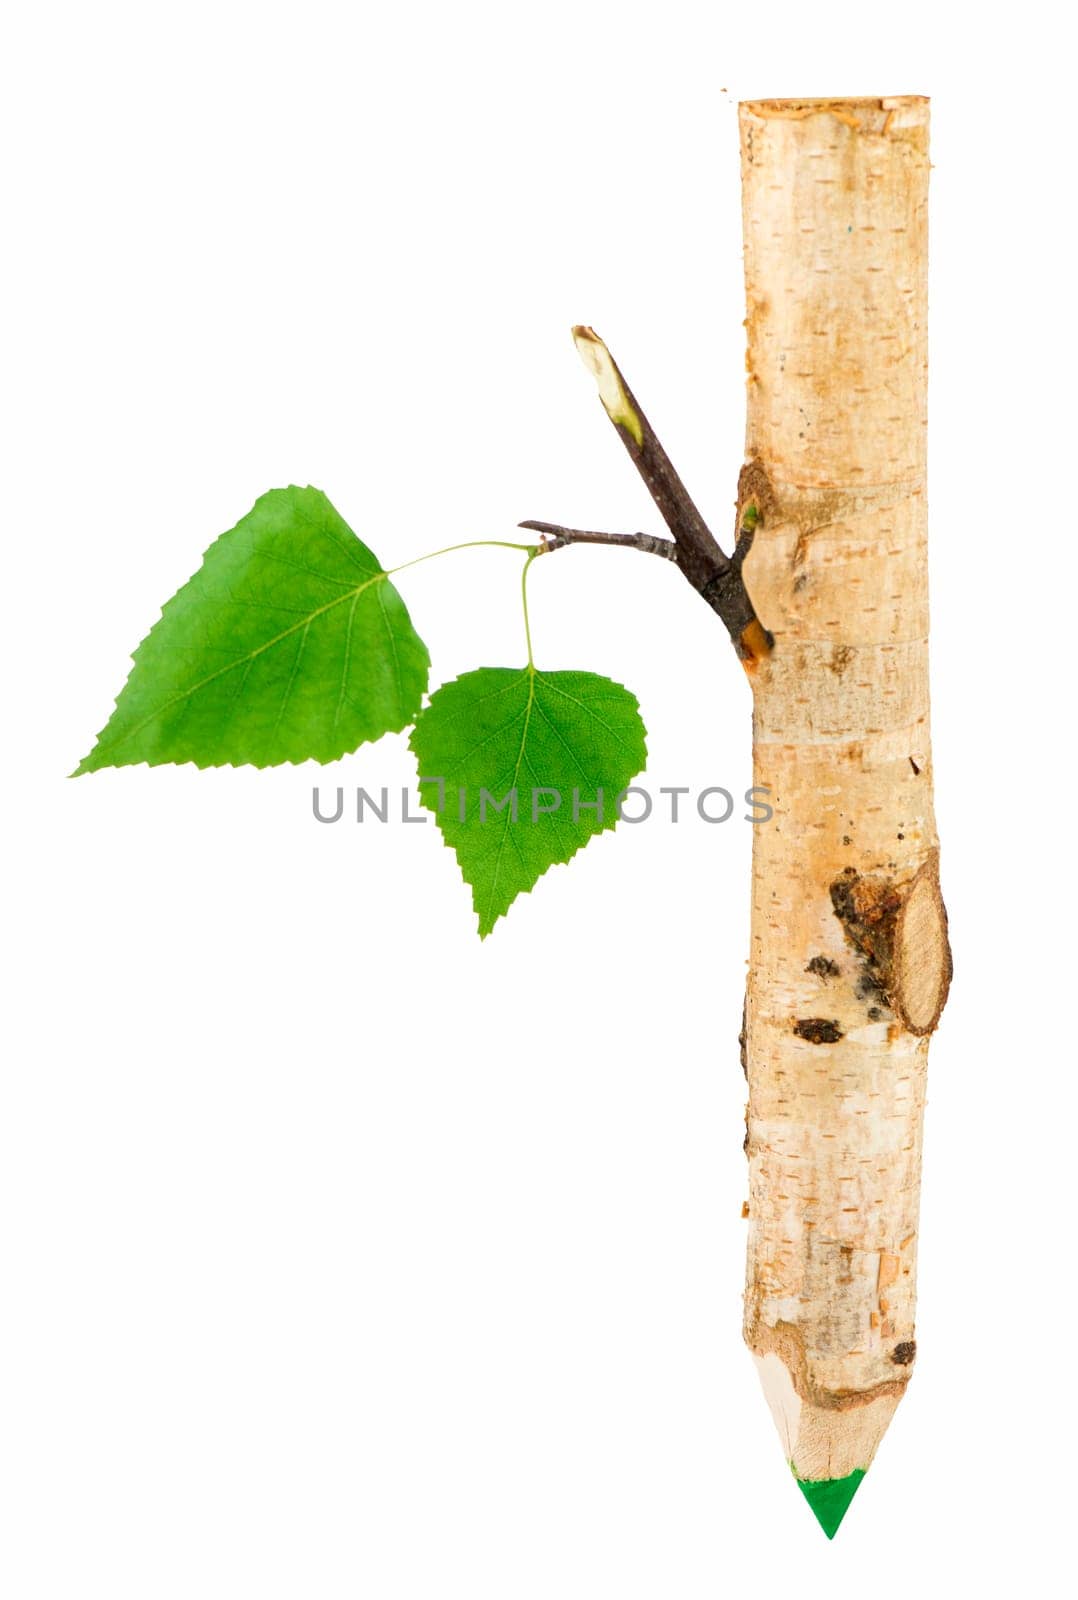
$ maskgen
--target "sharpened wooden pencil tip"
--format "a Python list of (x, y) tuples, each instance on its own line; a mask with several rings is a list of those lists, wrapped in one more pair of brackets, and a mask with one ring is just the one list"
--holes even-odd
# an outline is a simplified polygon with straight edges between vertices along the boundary
[(799, 1487), (828, 1539), (833, 1539), (865, 1474), (863, 1469), (856, 1469), (842, 1478), (819, 1480), (807, 1480), (796, 1478)]

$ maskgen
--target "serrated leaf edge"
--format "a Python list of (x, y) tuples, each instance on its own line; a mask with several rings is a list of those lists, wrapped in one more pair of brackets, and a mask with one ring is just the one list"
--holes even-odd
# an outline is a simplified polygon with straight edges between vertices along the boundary
[[(603, 835), (613, 832), (617, 825), (617, 816), (606, 817), (596, 831), (577, 843), (566, 855), (553, 858), (544, 869), (529, 890), (519, 890), (505, 911), (497, 912), (487, 927), (483, 926), (484, 917), (478, 901), (478, 890), (464, 877), (454, 846), (444, 833), (437, 808), (427, 805), (417, 779), (417, 794), (420, 805), (433, 814), (443, 846), (454, 855), (460, 879), (470, 890), (473, 910), (478, 920), (480, 941), (484, 941), (493, 931), (498, 921), (506, 918), (510, 909), (524, 893), (534, 893), (553, 867), (568, 865), (577, 854)], [(592, 676), (602, 677), (630, 699), (641, 723), (641, 734), (644, 748), (642, 765), (631, 775), (635, 777), (645, 770), (648, 756), (647, 745), (648, 730), (640, 713), (640, 704), (635, 694), (619, 681), (602, 674), (593, 674), (585, 668), (558, 669), (560, 671), (587, 673)], [(419, 723), (437, 694), (477, 672), (515, 670), (503, 668), (480, 667), (472, 669), (440, 684), (427, 698), (427, 703), (416, 717), (409, 740), (409, 748), (418, 761), (419, 757), (414, 744)], [(520, 676), (527, 675), (548, 682), (548, 675), (526, 663), (520, 670)], [(527, 720), (515, 771), (518, 774), (526, 738)], [(506, 815), (505, 834), (509, 834), (510, 818)], [(529, 714), (535, 695), (530, 693), (528, 709)]]
[[(229, 528), (222, 531), (203, 551), (198, 567), (191, 574), (160, 607), (156, 618), (130, 655), (131, 666), (111, 709), (90, 750), (67, 776), (71, 779), (104, 770), (118, 771), (121, 766), (129, 768), (166, 766), (185, 767), (192, 766), (201, 771), (228, 767), (238, 770), (247, 766), (261, 771), (285, 766), (298, 767), (311, 763), (323, 767), (352, 754), (358, 745), (327, 762), (320, 761), (315, 756), (296, 760), (286, 758), (278, 762), (235, 762), (192, 759), (183, 763), (169, 760), (126, 762), (113, 765), (106, 763), (99, 767), (87, 767), (86, 763), (97, 749), (136, 667), (136, 657), (160, 623), (168, 606), (185, 590), (203, 568), (212, 551), (248, 517), (252, 516), (264, 502), (279, 494), (294, 491), (298, 493), (309, 492), (320, 493), (335, 512), (334, 507), (325, 492), (312, 485), (289, 484), (268, 490), (258, 496), (248, 512)], [(239, 666), (244, 660), (249, 662), (290, 634), (308, 626), (313, 619), (340, 602), (356, 599), (375, 583), (389, 581), (389, 572), (380, 568), (360, 585), (331, 601), (245, 657), (229, 665), (157, 709), (151, 715), (124, 737), (131, 737), (163, 710), (192, 694), (216, 677)], [(417, 709), (416, 715), (403, 720), (396, 726), (387, 727), (381, 737), (402, 732), (413, 725), (420, 713)], [(425, 643), (416, 633), (416, 638), (422, 646), (429, 675), (431, 659)], [(360, 743), (377, 743), (381, 740), (367, 740)]]

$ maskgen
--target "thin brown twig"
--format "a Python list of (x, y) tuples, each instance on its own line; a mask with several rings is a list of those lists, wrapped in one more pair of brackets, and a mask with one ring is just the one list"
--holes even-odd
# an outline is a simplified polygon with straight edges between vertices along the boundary
[(544, 536), (544, 542), (540, 547), (540, 553), (548, 553), (573, 544), (588, 544), (630, 548), (678, 563), (678, 550), (674, 541), (644, 533), (620, 534), (570, 528), (562, 525), (536, 520), (526, 520), (517, 525), (522, 529), (539, 532)]

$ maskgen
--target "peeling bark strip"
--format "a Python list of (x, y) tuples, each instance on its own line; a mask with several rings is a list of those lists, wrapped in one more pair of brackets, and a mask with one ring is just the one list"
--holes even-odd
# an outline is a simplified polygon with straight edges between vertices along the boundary
[(938, 881), (929, 733), (926, 564), (925, 433), (928, 102), (912, 98), (751, 103), (740, 106), (748, 341), (747, 462), (738, 499), (753, 498), (763, 514), (742, 571), (754, 610), (775, 643), (754, 666), (754, 783), (771, 787), (775, 818), (753, 837), (752, 947), (746, 1005), (750, 1195), (745, 1325), (788, 1456), (800, 1480), (860, 1480), (904, 1389), (914, 1360), (914, 1299), (923, 1105), (928, 1041), (946, 998), (951, 963)]

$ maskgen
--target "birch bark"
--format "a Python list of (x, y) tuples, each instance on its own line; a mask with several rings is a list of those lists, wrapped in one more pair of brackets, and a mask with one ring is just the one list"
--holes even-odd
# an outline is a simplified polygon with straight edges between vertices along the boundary
[(802, 1480), (840, 1479), (867, 1467), (911, 1375), (922, 1129), (928, 1040), (946, 997), (951, 964), (938, 879), (929, 730), (925, 472), (928, 101), (909, 98), (749, 103), (740, 107), (748, 342), (747, 460), (740, 496), (762, 514), (743, 572), (757, 615), (774, 636), (773, 650), (748, 666), (754, 694), (754, 783), (770, 788), (774, 819), (754, 830), (750, 971), (744, 1024), (750, 1187), (745, 1326), (790, 1463)]

